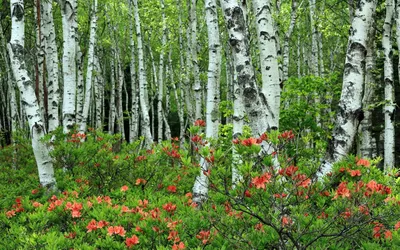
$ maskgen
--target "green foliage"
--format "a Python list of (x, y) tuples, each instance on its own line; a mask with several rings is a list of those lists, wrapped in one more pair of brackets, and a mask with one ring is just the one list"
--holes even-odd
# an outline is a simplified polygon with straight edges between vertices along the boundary
[[(203, 123), (199, 121), (196, 126), (189, 128), (191, 145), (180, 147), (178, 141), (165, 141), (147, 150), (141, 148), (142, 140), (128, 144), (121, 142), (121, 135), (112, 135), (92, 130), (85, 135), (74, 132), (63, 136), (61, 129), (55, 132), (56, 139), (51, 144), (59, 192), (51, 195), (37, 185), (38, 180), (34, 163), (13, 171), (7, 158), (0, 171), (1, 184), (0, 248), (15, 249), (126, 249), (128, 245), (146, 249), (178, 249), (179, 244), (187, 249), (226, 249), (231, 248), (256, 249), (293, 248), (301, 249), (310, 248), (348, 249), (372, 247), (376, 249), (400, 246), (399, 223), (400, 207), (399, 182), (394, 173), (386, 175), (376, 167), (380, 159), (370, 161), (351, 156), (334, 166), (331, 174), (321, 181), (314, 178), (318, 166), (311, 164), (313, 156), (304, 155), (302, 149), (294, 147), (300, 139), (290, 131), (273, 131), (258, 138), (251, 138), (248, 129), (243, 136), (232, 141), (232, 125), (221, 126), (218, 140), (204, 138)], [(209, 178), (210, 190), (208, 200), (197, 210), (192, 202), (191, 193), (194, 179), (198, 174), (200, 157), (209, 162), (209, 171), (205, 173)], [(243, 178), (232, 188), (232, 152), (239, 154), (240, 161), (234, 163)], [(22, 155), (32, 155), (30, 147), (22, 148)], [(2, 148), (0, 154), (3, 156), (12, 149)]]

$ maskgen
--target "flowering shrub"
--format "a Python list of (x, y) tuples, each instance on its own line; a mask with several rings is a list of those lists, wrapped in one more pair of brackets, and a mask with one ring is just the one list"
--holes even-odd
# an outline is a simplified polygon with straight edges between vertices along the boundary
[[(222, 128), (219, 140), (209, 140), (200, 133), (205, 123), (198, 121), (191, 129), (190, 145), (180, 146), (175, 140), (162, 142), (148, 150), (140, 149), (141, 141), (121, 145), (117, 151), (113, 145), (121, 141), (118, 135), (113, 136), (94, 131), (84, 135), (73, 133), (64, 137), (60, 134), (53, 146), (53, 156), (57, 167), (56, 175), (60, 193), (47, 194), (41, 187), (34, 184), (38, 182), (33, 164), (14, 171), (6, 164), (1, 166), (0, 179), (9, 185), (1, 186), (0, 239), (0, 249), (158, 249), (219, 249), (231, 247), (247, 249), (364, 248), (375, 249), (400, 246), (400, 201), (397, 194), (399, 189), (394, 174), (386, 175), (375, 166), (379, 162), (350, 156), (335, 165), (332, 172), (322, 180), (314, 179), (319, 163), (297, 154), (292, 144), (298, 139), (292, 131), (276, 131), (253, 138), (246, 132), (243, 137), (232, 140), (230, 125)], [(210, 189), (208, 200), (199, 209), (192, 202), (192, 184), (199, 171), (199, 161), (202, 156), (210, 165), (205, 174), (210, 180)], [(233, 162), (241, 177), (236, 183), (232, 183), (231, 171)], [(231, 156), (234, 150), (239, 156), (240, 161), (233, 161)], [(20, 180), (16, 186), (12, 180)]]

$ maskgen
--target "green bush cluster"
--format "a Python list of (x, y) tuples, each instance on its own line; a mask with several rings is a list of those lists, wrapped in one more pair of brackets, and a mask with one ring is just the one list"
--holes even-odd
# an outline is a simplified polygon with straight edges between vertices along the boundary
[[(58, 188), (58, 193), (49, 193), (39, 186), (32, 156), (26, 158), (27, 165), (12, 169), (11, 159), (1, 165), (0, 178), (5, 185), (1, 185), (0, 249), (124, 249), (128, 248), (151, 249), (294, 249), (352, 249), (356, 248), (377, 249), (398, 248), (400, 244), (400, 200), (398, 194), (399, 186), (395, 173), (385, 174), (375, 166), (379, 160), (368, 160), (350, 156), (335, 165), (331, 173), (323, 179), (314, 178), (319, 166), (311, 160), (301, 156), (294, 145), (298, 138), (290, 131), (273, 131), (254, 139), (246, 132), (243, 137), (232, 140), (231, 126), (221, 126), (219, 139), (215, 140), (204, 138), (201, 125), (190, 128), (190, 143), (181, 146), (178, 140), (165, 141), (143, 150), (141, 140), (128, 144), (122, 142), (119, 135), (112, 135), (92, 130), (85, 135), (74, 132), (64, 136), (60, 130), (55, 132), (55, 141), (45, 138), (52, 150)], [(199, 208), (192, 200), (192, 187), (200, 169), (201, 157), (208, 163), (209, 169), (203, 173), (209, 177), (209, 195), (207, 201)], [(236, 182), (232, 182), (232, 168), (236, 168), (242, 177)], [(29, 146), (19, 147), (23, 155), (32, 155)], [(0, 149), (0, 155), (3, 159), (13, 147)], [(239, 160), (233, 160), (232, 154), (237, 154)]]

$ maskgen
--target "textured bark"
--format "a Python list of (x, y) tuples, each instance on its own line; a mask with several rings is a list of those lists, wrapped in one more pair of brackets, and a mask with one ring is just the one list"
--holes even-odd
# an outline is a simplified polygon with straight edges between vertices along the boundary
[(352, 25), (350, 29), (350, 34), (346, 59), (344, 67), (343, 83), (335, 127), (325, 160), (322, 164), (318, 176), (323, 176), (331, 171), (333, 163), (340, 161), (345, 156), (349, 153), (354, 141), (358, 126), (363, 117), (362, 110), (362, 101), (364, 85), (364, 77), (366, 46), (368, 39), (368, 32), (370, 29), (374, 12), (376, 8), (376, 0), (368, 1), (362, 0), (356, 10)]
[(271, 128), (279, 128), (280, 94), (280, 80), (277, 56), (276, 43), (276, 39), (272, 15), (271, 11), (272, 7), (271, 1), (253, 0), (253, 6), (256, 19), (257, 36), (260, 54), (260, 58), (262, 79), (262, 88), (261, 92), (266, 100), (268, 127)]
[(80, 125), (80, 132), (85, 133), (87, 128), (87, 124), (89, 115), (89, 110), (91, 103), (91, 95), (92, 91), (94, 63), (95, 57), (94, 53), (95, 53), (96, 34), (97, 24), (97, 0), (94, 0), (91, 18), (90, 25), (89, 45), (88, 54), (88, 60), (86, 77), (85, 86), (85, 92), (83, 109), (82, 114), (82, 121)]
[(130, 29), (130, 42), (131, 56), (130, 67), (131, 89), (131, 99), (132, 101), (130, 117), (130, 131), (129, 135), (130, 137), (129, 141), (132, 142), (138, 139), (139, 131), (139, 94), (137, 80), (136, 61), (136, 57), (135, 50), (136, 52), (135, 41), (133, 36), (134, 32), (134, 29), (132, 5), (130, 0), (128, 0), (130, 5), (129, 7)]
[(8, 48), (10, 59), (11, 60), (13, 73), (16, 79), (19, 90), (20, 90), (23, 107), (27, 115), (31, 137), (33, 150), (38, 168), (40, 182), (42, 186), (52, 190), (56, 189), (56, 181), (54, 177), (54, 172), (52, 160), (49, 154), (49, 151), (44, 142), (41, 141), (45, 134), (45, 129), (37, 99), (36, 98), (33, 83), (28, 74), (24, 60), (25, 56), (24, 50), (24, 6), (22, 0), (10, 0), (11, 10), (11, 16), (12, 24), (11, 39)]
[[(181, 51), (185, 51), (186, 58), (185, 56), (186, 63), (181, 66), (184, 70), (184, 79), (183, 84), (185, 104), (187, 113), (188, 121), (189, 124), (193, 124), (195, 120), (195, 116), (193, 104), (193, 91), (191, 91), (190, 75), (190, 71), (193, 67), (193, 63), (191, 57), (191, 52), (192, 50), (190, 29), (188, 27), (186, 30), (186, 39), (187, 43), (186, 45), (186, 49), (184, 49), (183, 44), (183, 34), (180, 33), (180, 37), (182, 37), (182, 39), (180, 39), (180, 47)], [(185, 29), (183, 27), (181, 17), (182, 19), (182, 11), (180, 11), (179, 20), (179, 29), (181, 30)], [(190, 1), (187, 1), (188, 6), (188, 10), (189, 12)], [(181, 9), (181, 6), (179, 6), (179, 9)], [(180, 4), (180, 0), (178, 1)]]
[(60, 124), (59, 108), (60, 106), (60, 93), (58, 76), (59, 76), (59, 68), (58, 50), (56, 42), (56, 37), (53, 16), (52, 11), (52, 3), (45, 1), (41, 1), (42, 7), (41, 9), (42, 13), (42, 20), (44, 20), (42, 24), (42, 34), (45, 39), (46, 66), (47, 76), (48, 102), (48, 110), (47, 114), (48, 126), (48, 131), (50, 132), (56, 129)]
[[(216, 0), (205, 0), (207, 30), (208, 32), (209, 56), (208, 75), (206, 109), (206, 138), (218, 138), (219, 114), (219, 93), (218, 84), (220, 76), (220, 66), (221, 48), (219, 36), (218, 19), (216, 4)], [(201, 169), (200, 170), (200, 175), (196, 178), (193, 189), (193, 202), (200, 203), (207, 197), (208, 191), (208, 177), (203, 172), (208, 170), (208, 162), (202, 158), (200, 162)]]
[(79, 45), (78, 44), (77, 49), (76, 67), (77, 72), (76, 97), (76, 120), (77, 124), (81, 124), (83, 117), (84, 96), (85, 92), (84, 79), (83, 73), (84, 63), (84, 57)]
[(104, 84), (104, 80), (102, 76), (102, 71), (100, 66), (99, 59), (97, 55), (95, 55), (94, 66), (96, 74), (95, 75), (94, 87), (95, 107), (95, 127), (96, 129), (100, 129), (102, 130), (103, 121), (102, 120), (103, 106), (104, 108), (103, 102)]
[(110, 93), (109, 114), (108, 129), (110, 134), (113, 134), (115, 129), (115, 125), (116, 111), (115, 101), (116, 97), (115, 98), (116, 93), (115, 88), (115, 62), (114, 57), (115, 59), (115, 53), (113, 58), (111, 58), (111, 78), (110, 82), (111, 84)]
[(315, 17), (315, 10), (316, 0), (309, 0), (310, 19), (311, 31), (311, 38), (312, 42), (311, 47), (311, 65), (310, 70), (311, 68), (311, 74), (316, 75), (314, 76), (319, 76), (320, 74), (318, 67), (318, 33), (316, 28), (316, 24), (314, 19)]
[(375, 28), (373, 24), (369, 32), (369, 39), (367, 44), (366, 65), (365, 81), (364, 94), (362, 102), (364, 115), (364, 119), (360, 123), (359, 130), (359, 135), (358, 154), (363, 158), (372, 158), (374, 149), (376, 146), (373, 141), (372, 132), (372, 109), (369, 107), (372, 103), (375, 95), (376, 83), (375, 77), (373, 72), (376, 67), (376, 57)]
[(166, 20), (165, 15), (164, 4), (164, 0), (160, 0), (162, 15), (162, 21), (163, 25), (162, 30), (162, 40), (160, 56), (159, 65), (159, 71), (158, 84), (157, 88), (158, 90), (157, 105), (157, 109), (158, 131), (158, 140), (159, 144), (162, 141), (163, 137), (163, 125), (164, 121), (163, 116), (163, 105), (164, 83), (164, 64), (165, 48), (167, 40)]
[[(289, 44), (293, 30), (294, 29), (297, 17), (297, 8), (298, 10), (297, 4), (297, 0), (292, 0), (291, 14), (289, 27), (287, 31), (284, 35), (283, 56), (283, 66), (282, 81), (286, 81), (287, 80), (289, 76), (288, 72), (290, 55), (289, 56), (290, 49)], [(302, 2), (301, 3), (299, 7), (301, 6)], [(299, 47), (296, 48), (299, 50)]]
[(384, 82), (385, 86), (384, 90), (385, 94), (384, 117), (385, 121), (384, 138), (384, 169), (388, 171), (394, 168), (395, 160), (395, 141), (394, 118), (395, 106), (393, 72), (393, 65), (392, 57), (393, 55), (391, 38), (392, 40), (392, 28), (394, 9), (394, 0), (386, 0), (386, 16), (383, 28), (382, 46), (384, 50)]
[[(256, 83), (254, 71), (249, 52), (249, 42), (247, 36), (246, 25), (242, 9), (235, 0), (221, 0), (221, 6), (223, 10), (225, 22), (228, 32), (229, 40), (234, 60), (234, 65), (237, 75), (237, 86), (234, 87), (235, 93), (239, 95), (243, 98), (243, 104), (245, 112), (249, 120), (249, 124), (252, 130), (253, 135), (257, 136), (262, 134), (268, 129), (267, 110), (267, 104), (266, 97), (260, 93)], [(239, 93), (235, 91), (240, 90)], [(235, 110), (238, 107), (234, 107)]]
[(140, 88), (139, 93), (140, 106), (142, 118), (141, 121), (141, 130), (142, 134), (145, 138), (145, 143), (146, 147), (150, 147), (153, 141), (153, 138), (150, 129), (149, 109), (147, 91), (147, 80), (145, 68), (144, 63), (144, 54), (143, 50), (141, 30), (140, 23), (140, 19), (139, 15), (138, 10), (137, 0), (133, 0), (136, 30), (137, 40), (138, 45), (137, 47), (138, 51), (139, 71), (139, 84)]
[(77, 43), (76, 45), (77, 31), (77, 5), (76, 0), (59, 0), (62, 15), (63, 37), (63, 58), (62, 62), (63, 76), (64, 87), (63, 96), (63, 108), (62, 112), (63, 116), (63, 129), (64, 133), (68, 133), (75, 123), (75, 115), (76, 107), (75, 109), (76, 87), (76, 51)]
[(200, 76), (198, 59), (197, 52), (197, 21), (196, 0), (190, 0), (190, 15), (189, 13), (190, 21), (190, 27), (191, 57), (193, 69), (193, 73), (194, 81), (193, 87), (195, 103), (195, 120), (203, 119), (202, 108), (203, 99), (202, 98), (202, 88), (200, 80)]

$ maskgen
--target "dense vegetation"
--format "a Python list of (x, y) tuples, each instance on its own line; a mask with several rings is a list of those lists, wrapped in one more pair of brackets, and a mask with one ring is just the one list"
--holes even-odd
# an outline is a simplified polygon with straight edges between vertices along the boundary
[[(86, 136), (73, 132), (64, 136), (61, 130), (56, 131), (57, 140), (52, 143), (52, 154), (56, 168), (58, 192), (50, 193), (40, 186), (32, 153), (28, 141), (21, 140), (18, 144), (16, 162), (12, 162), (13, 146), (0, 149), (1, 175), (1, 202), (0, 227), (1, 248), (16, 249), (121, 249), (130, 248), (153, 249), (248, 249), (303, 249), (307, 248), (352, 249), (356, 248), (377, 249), (395, 248), (400, 245), (399, 227), (400, 201), (398, 195), (399, 187), (396, 176), (383, 174), (376, 166), (380, 159), (368, 160), (350, 156), (335, 166), (333, 172), (323, 179), (314, 178), (318, 167), (306, 149), (298, 148), (303, 139), (290, 131), (280, 132), (274, 131), (257, 138), (249, 137), (249, 133), (232, 142), (230, 125), (223, 126), (218, 140), (206, 141), (202, 133), (204, 122), (189, 129), (191, 143), (180, 146), (175, 140), (154, 144), (150, 150), (141, 149), (142, 140), (129, 144), (120, 141), (120, 135), (110, 135), (92, 129)], [(209, 178), (211, 187), (208, 200), (200, 209), (191, 202), (191, 191), (194, 179), (198, 172), (199, 157), (203, 157), (212, 165), (206, 174)], [(232, 189), (231, 172), (232, 160), (230, 156), (233, 147), (241, 156), (240, 171), (244, 179)], [(273, 155), (259, 154), (262, 146), (274, 147)], [(279, 160), (279, 168), (273, 168), (275, 159)], [(11, 169), (14, 163), (17, 169)]]

